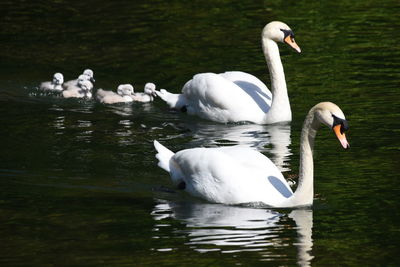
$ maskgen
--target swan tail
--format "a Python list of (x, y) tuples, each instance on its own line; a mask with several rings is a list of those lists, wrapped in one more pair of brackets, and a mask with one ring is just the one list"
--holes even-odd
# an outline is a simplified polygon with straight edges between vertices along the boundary
[(168, 172), (170, 172), (170, 161), (172, 157), (175, 153), (174, 153), (170, 150), (158, 142), (159, 141), (154, 140), (154, 146), (158, 153), (156, 154), (156, 158), (159, 160), (158, 165), (161, 168)]

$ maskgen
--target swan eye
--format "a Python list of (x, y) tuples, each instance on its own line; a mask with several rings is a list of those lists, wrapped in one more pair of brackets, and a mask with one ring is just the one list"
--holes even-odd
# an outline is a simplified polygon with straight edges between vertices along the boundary
[(346, 120), (339, 118), (332, 114), (332, 116), (334, 120), (332, 128), (338, 125), (341, 125), (340, 130), (340, 131), (342, 134), (349, 129), (348, 122)]
[(280, 29), (284, 34), (284, 39), (289, 36), (290, 36), (291, 40), (293, 41), (295, 36), (294, 35), (293, 31), (291, 30)]

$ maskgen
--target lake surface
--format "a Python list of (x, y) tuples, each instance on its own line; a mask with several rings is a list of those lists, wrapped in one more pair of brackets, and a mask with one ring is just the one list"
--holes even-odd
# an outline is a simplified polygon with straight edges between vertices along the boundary
[[(400, 2), (392, 0), (315, 2), (261, 1), (122, 1), (114, 2), (80, 1), (5, 1), (0, 6), (0, 130), (0, 266), (38, 265), (173, 266), (308, 266), (399, 266), (398, 248), (400, 244), (400, 175), (400, 34)], [(254, 74), (269, 85), (269, 77), (260, 44), (260, 31), (271, 20), (284, 20), (293, 30), (303, 53), (299, 54), (280, 44), (293, 115), (293, 123), (278, 125), (221, 125), (170, 111), (159, 98), (154, 103), (125, 105), (103, 105), (94, 101), (68, 100), (38, 92), (37, 87), (40, 82), (50, 79), (55, 72), (62, 72), (68, 81), (88, 67), (95, 71), (96, 88), (114, 89), (120, 83), (132, 83), (139, 92), (147, 81), (176, 93), (197, 72), (240, 70)], [(302, 122), (309, 109), (320, 101), (332, 101), (341, 107), (349, 121), (350, 129), (347, 135), (352, 149), (344, 151), (330, 130), (322, 126), (315, 143), (315, 202), (311, 209), (272, 209), (211, 204), (191, 197), (173, 188), (167, 173), (157, 167), (152, 140), (157, 139), (173, 151), (200, 146), (240, 145), (252, 147), (270, 157), (289, 178), (295, 181), (299, 162), (299, 141)]]

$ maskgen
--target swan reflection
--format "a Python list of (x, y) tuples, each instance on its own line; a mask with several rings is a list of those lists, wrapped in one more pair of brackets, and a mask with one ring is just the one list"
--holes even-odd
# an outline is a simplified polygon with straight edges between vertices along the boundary
[(206, 122), (198, 122), (196, 123), (187, 123), (185, 126), (189, 128), (193, 136), (193, 140), (189, 144), (190, 147), (206, 146), (236, 145), (253, 148), (259, 151), (268, 153), (268, 156), (281, 171), (291, 171), (288, 165), (289, 157), (292, 154), (289, 147), (291, 143), (290, 133), (291, 129), (289, 124), (260, 125), (254, 124), (229, 124), (225, 125), (219, 124), (213, 124)]
[[(201, 252), (220, 251), (224, 253), (234, 253), (246, 251), (259, 251), (262, 260), (271, 260), (271, 258), (282, 257), (291, 258), (289, 246), (297, 246), (297, 262), (302, 266), (309, 266), (312, 258), (311, 253), (312, 245), (312, 210), (293, 210), (289, 214), (267, 209), (201, 203), (179, 202), (160, 202), (153, 208), (152, 215), (157, 222), (154, 229), (154, 238), (166, 237), (162, 233), (168, 234), (166, 228), (171, 227), (168, 223), (171, 218), (183, 222), (185, 229), (173, 229), (173, 233), (183, 234), (186, 238), (186, 244), (195, 250)], [(297, 238), (293, 239), (287, 238), (294, 229), (297, 231)]]

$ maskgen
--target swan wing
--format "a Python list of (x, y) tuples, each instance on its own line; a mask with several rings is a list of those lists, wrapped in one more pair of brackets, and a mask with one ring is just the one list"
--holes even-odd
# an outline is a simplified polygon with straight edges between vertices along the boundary
[(211, 202), (230, 204), (234, 204), (254, 202), (262, 202), (268, 205), (275, 206), (287, 198), (292, 195), (292, 191), (278, 169), (267, 157), (256, 151), (241, 147), (235, 146), (233, 147), (211, 148), (197, 148), (185, 150), (176, 153), (172, 158), (175, 164), (179, 167), (182, 177), (186, 184), (186, 190), (193, 195), (207, 200)]
[(271, 105), (272, 95), (270, 91), (264, 83), (259, 79), (255, 76), (245, 72), (237, 71), (230, 71), (219, 74), (219, 75), (230, 81), (234, 83), (240, 87), (244, 90), (249, 93), (252, 91), (257, 92), (264, 100), (268, 105), (269, 106)]
[[(186, 97), (188, 102), (187, 109), (190, 114), (197, 114), (202, 117), (220, 122), (226, 122), (249, 121), (257, 123), (262, 122), (265, 114), (269, 109), (271, 99), (264, 84), (261, 89), (257, 84), (262, 83), (252, 75), (239, 72), (234, 72), (225, 74), (203, 73), (195, 75), (192, 80), (188, 81), (183, 87), (182, 92)], [(234, 73), (241, 73), (241, 76), (236, 76), (236, 81), (234, 78)], [(244, 80), (245, 77), (253, 77), (253, 80)]]

